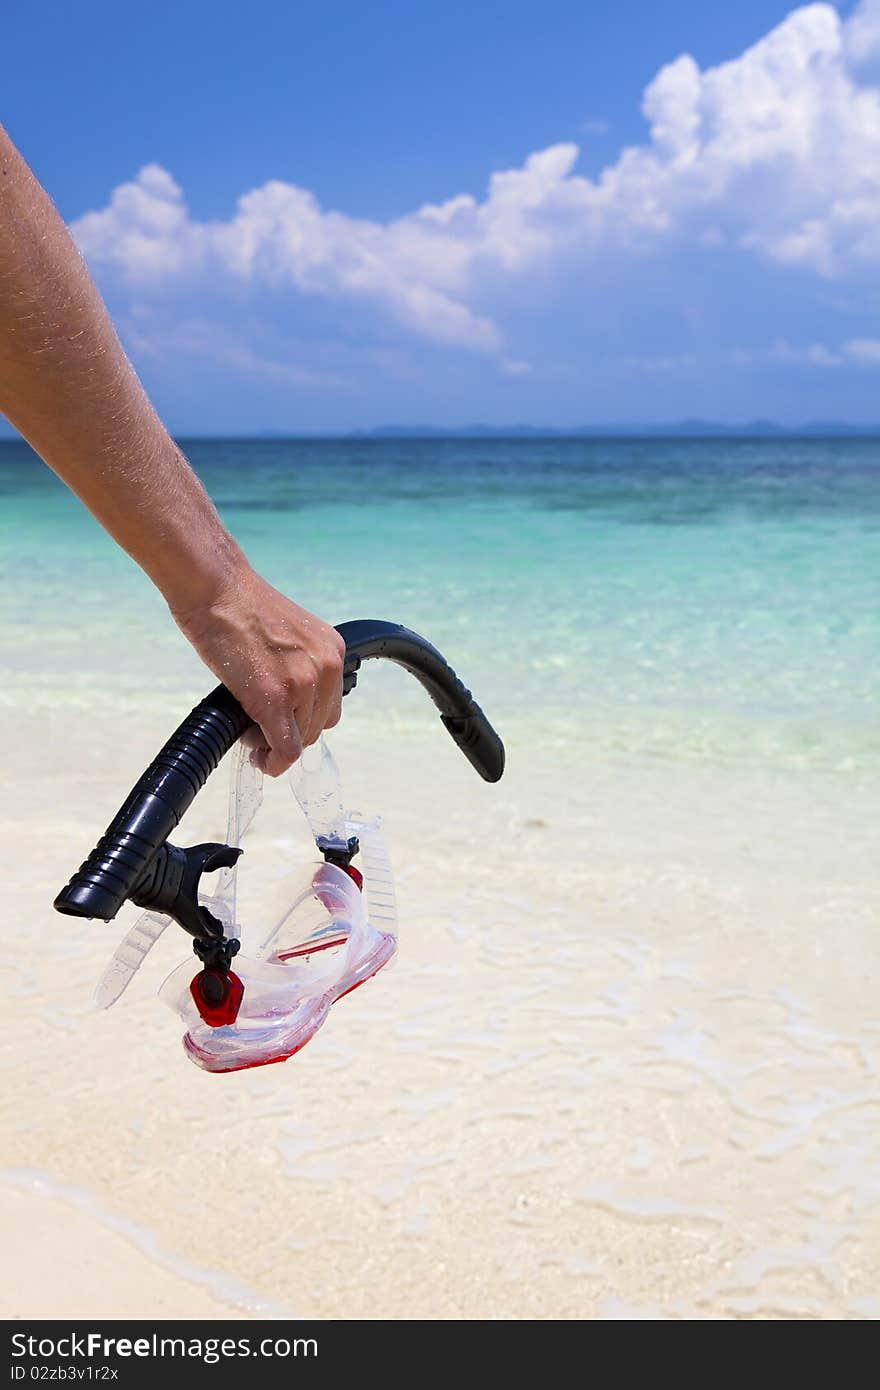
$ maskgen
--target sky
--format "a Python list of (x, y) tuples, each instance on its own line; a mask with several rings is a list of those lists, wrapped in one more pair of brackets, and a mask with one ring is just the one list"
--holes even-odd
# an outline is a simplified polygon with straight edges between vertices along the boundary
[(72, 228), (142, 380), (167, 424), (177, 435), (339, 432), (391, 423), (550, 425), (665, 422), (696, 416), (728, 422), (880, 422), (880, 0), (792, 6), (766, 0), (707, 6), (705, 0), (511, 3), (285, 3), (281, 0), (54, 4), (5, 0), (2, 121)]

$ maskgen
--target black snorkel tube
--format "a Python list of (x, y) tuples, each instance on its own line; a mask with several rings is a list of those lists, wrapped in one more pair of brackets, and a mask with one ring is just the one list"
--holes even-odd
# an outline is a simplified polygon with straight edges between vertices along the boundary
[[(234, 865), (242, 850), (215, 843), (181, 849), (167, 842), (208, 777), (253, 721), (226, 687), (220, 684), (191, 711), (141, 776), (90, 855), (54, 900), (55, 910), (67, 915), (112, 921), (126, 900), (170, 915), (194, 938), (194, 951), (212, 973), (225, 974), (240, 943), (225, 936), (222, 923), (197, 900), (201, 873)], [(504, 773), (504, 746), (487, 718), (440, 652), (421, 636), (398, 624), (360, 619), (338, 626), (346, 645), (343, 686), (345, 696), (355, 688), (362, 661), (383, 658), (402, 666), (419, 680), (439, 710), (442, 723), (479, 774), (488, 782), (497, 782)]]

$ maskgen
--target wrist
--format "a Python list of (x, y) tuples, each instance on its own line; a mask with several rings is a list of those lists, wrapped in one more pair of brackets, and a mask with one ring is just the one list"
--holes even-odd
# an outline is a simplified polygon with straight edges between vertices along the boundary
[(247, 585), (253, 572), (243, 552), (227, 531), (221, 530), (220, 534), (212, 536), (209, 544), (190, 560), (181, 573), (169, 577), (159, 585), (173, 618), (184, 631), (197, 629), (220, 608), (230, 605)]

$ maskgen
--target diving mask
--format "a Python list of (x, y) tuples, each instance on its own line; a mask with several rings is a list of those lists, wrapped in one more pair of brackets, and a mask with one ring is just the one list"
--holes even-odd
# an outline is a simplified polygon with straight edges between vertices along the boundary
[[(263, 778), (241, 740), (251, 721), (228, 691), (221, 685), (188, 716), (136, 785), (98, 845), (54, 903), (59, 912), (111, 920), (127, 898), (146, 909), (116, 950), (99, 984), (95, 1000), (104, 1008), (118, 999), (171, 919), (190, 933), (201, 968), (194, 975), (192, 958), (173, 970), (159, 994), (188, 1025), (183, 1045), (191, 1060), (208, 1071), (231, 1071), (284, 1060), (298, 1051), (322, 1025), (332, 1004), (377, 973), (396, 950), (396, 919), (392, 876), (378, 821), (344, 810), (338, 770), (323, 739), (290, 769), (289, 779), (322, 858), (283, 879), (265, 926), (241, 933), (237, 908), (237, 878), (241, 841), (263, 801)], [(410, 630), (386, 622), (353, 622), (338, 628), (346, 643), (344, 694), (354, 689), (362, 660), (382, 657), (402, 665), (419, 679), (439, 708), (444, 725), (485, 780), (498, 781), (504, 769), (504, 747), (479, 707), (437, 650)], [(166, 840), (220, 759), (238, 741), (232, 772), (226, 843), (177, 848)], [(201, 886), (203, 873), (220, 872), (213, 894)]]

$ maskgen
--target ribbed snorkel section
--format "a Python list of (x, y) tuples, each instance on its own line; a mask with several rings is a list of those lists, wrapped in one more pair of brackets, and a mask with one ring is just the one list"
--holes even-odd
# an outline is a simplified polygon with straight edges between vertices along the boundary
[(111, 920), (148, 871), (153, 858), (177, 825), (215, 767), (252, 722), (222, 684), (190, 712), (144, 773), (94, 849), (55, 900), (54, 907), (64, 914)]

